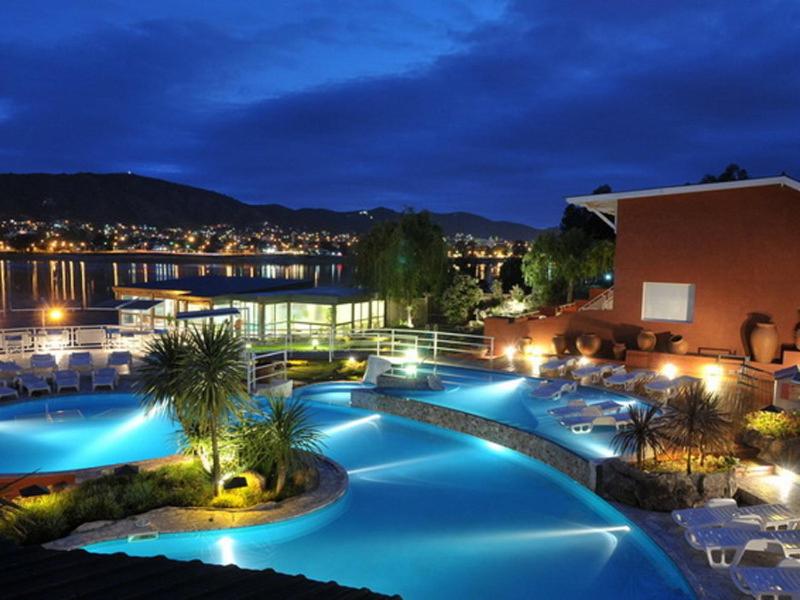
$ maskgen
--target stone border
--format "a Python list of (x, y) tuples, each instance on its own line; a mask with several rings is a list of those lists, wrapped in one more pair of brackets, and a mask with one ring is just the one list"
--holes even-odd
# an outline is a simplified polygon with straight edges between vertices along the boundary
[(270, 502), (243, 509), (230, 509), (163, 507), (115, 521), (98, 521), (81, 525), (67, 537), (44, 544), (45, 548), (60, 550), (72, 550), (90, 544), (127, 538), (132, 535), (194, 532), (255, 526), (283, 521), (304, 515), (324, 508), (334, 503), (345, 495), (349, 484), (347, 470), (327, 457), (320, 457), (318, 464), (319, 479), (317, 487), (312, 491), (277, 502)]
[(351, 406), (394, 415), (437, 426), (476, 437), (512, 449), (544, 463), (562, 472), (591, 490), (596, 488), (596, 463), (584, 458), (556, 443), (528, 431), (469, 413), (407, 398), (391, 396), (372, 390), (364, 390), (357, 389), (351, 391)]

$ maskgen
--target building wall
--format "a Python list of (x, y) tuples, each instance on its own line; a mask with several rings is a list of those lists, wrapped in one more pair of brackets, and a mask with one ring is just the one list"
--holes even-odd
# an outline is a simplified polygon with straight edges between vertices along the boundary
[[(664, 350), (669, 333), (684, 335), (694, 353), (701, 347), (723, 348), (738, 353), (749, 353), (749, 332), (755, 320), (771, 319), (776, 323), (781, 343), (791, 344), (800, 306), (800, 247), (797, 230), (800, 219), (800, 193), (780, 185), (622, 200), (618, 204), (614, 307), (612, 311), (585, 311), (543, 320), (527, 320), (515, 325), (493, 319), (487, 322), (486, 333), (501, 338), (501, 343), (523, 336), (532, 337), (536, 343), (547, 343), (556, 332), (575, 336), (584, 331), (594, 331), (610, 342), (612, 337), (635, 348), (635, 336), (642, 327), (659, 333), (659, 347)], [(694, 319), (692, 323), (642, 321), (642, 285), (646, 282), (695, 283)]]

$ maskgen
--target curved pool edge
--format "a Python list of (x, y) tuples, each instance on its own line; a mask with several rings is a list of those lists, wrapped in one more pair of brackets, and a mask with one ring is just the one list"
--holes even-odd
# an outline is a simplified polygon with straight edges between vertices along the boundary
[(345, 498), (349, 487), (349, 476), (343, 467), (328, 457), (320, 457), (320, 477), (318, 485), (312, 491), (277, 502), (269, 502), (259, 506), (239, 509), (192, 507), (163, 507), (110, 522), (101, 521), (96, 528), (79, 531), (85, 524), (63, 538), (46, 543), (43, 547), (56, 550), (71, 550), (91, 545), (128, 539), (132, 536), (159, 534), (175, 534), (199, 532), (224, 531), (290, 522), (325, 510)]

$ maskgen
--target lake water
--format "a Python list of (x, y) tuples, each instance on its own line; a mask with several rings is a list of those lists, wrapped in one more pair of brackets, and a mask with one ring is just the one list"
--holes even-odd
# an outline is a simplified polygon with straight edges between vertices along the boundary
[[(93, 255), (46, 257), (26, 255), (7, 256), (0, 258), (0, 323), (5, 327), (37, 324), (41, 314), (29, 310), (44, 305), (65, 305), (87, 309), (113, 297), (112, 286), (203, 275), (241, 276), (273, 278), (307, 279), (319, 286), (352, 283), (352, 265), (342, 258), (283, 256), (249, 257), (230, 257), (142, 255)], [(70, 323), (106, 322), (112, 316), (110, 312), (70, 312)]]

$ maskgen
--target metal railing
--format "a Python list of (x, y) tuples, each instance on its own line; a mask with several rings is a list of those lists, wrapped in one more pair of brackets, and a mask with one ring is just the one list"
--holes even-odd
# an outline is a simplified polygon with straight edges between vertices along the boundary
[(284, 350), (269, 352), (259, 352), (247, 351), (246, 356), (247, 388), (250, 393), (255, 392), (259, 384), (268, 383), (275, 379), (282, 380), (287, 380), (288, 358), (288, 352), (285, 348)]
[(614, 306), (614, 288), (610, 287), (578, 308), (579, 311), (598, 310), (612, 310)]
[(422, 358), (427, 357), (435, 359), (447, 355), (463, 356), (467, 355), (474, 358), (494, 358), (494, 338), (489, 336), (427, 330), (388, 328), (381, 328), (350, 332), (349, 350), (371, 352), (379, 356), (398, 356), (411, 352)]
[(0, 330), (0, 356), (9, 357), (37, 352), (45, 352), (69, 350), (98, 350), (121, 349), (134, 351), (141, 350), (156, 332), (146, 331), (124, 326), (114, 326), (92, 325), (93, 326), (32, 327), (5, 329)]

